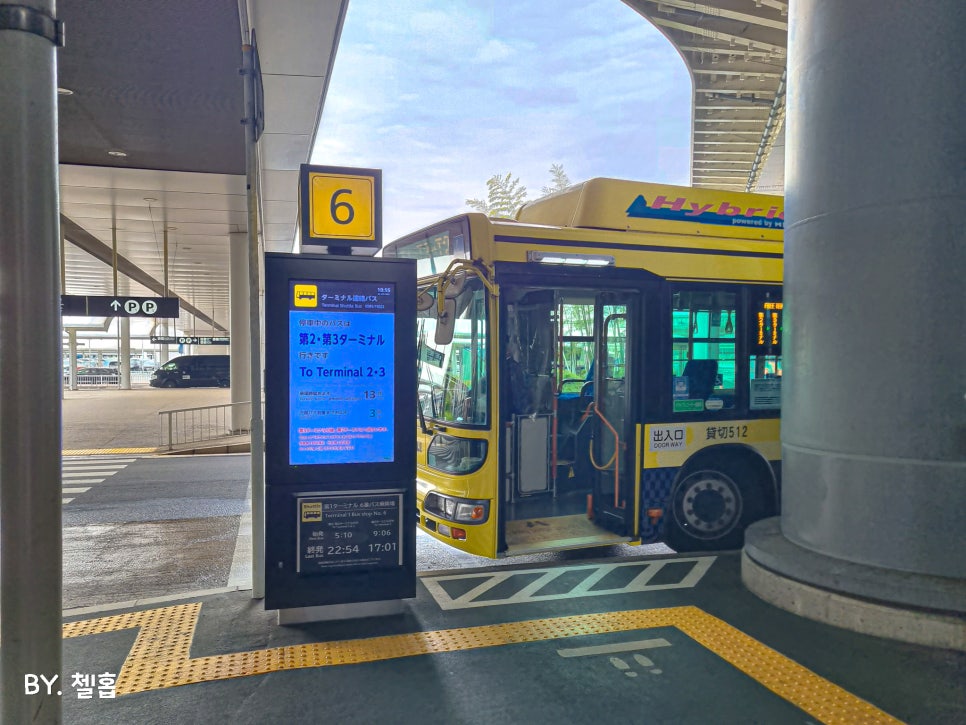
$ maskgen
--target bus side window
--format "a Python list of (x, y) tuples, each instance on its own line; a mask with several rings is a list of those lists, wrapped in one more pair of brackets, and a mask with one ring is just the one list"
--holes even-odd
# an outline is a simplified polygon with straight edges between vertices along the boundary
[(735, 408), (736, 382), (736, 330), (738, 323), (735, 292), (712, 290), (676, 291), (672, 297), (672, 361), (672, 408), (675, 413), (727, 410)]

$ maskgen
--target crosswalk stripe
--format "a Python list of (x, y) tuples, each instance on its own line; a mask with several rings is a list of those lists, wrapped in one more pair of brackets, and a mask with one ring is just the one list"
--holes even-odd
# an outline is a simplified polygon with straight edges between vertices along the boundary
[[(87, 459), (71, 460), (62, 460), (62, 494), (81, 494), (90, 490), (90, 486), (83, 486), (83, 484), (96, 484), (105, 482), (109, 478), (125, 468), (138, 459), (133, 458), (92, 460)], [(61, 504), (67, 504), (76, 499), (72, 497), (63, 496)]]
[(114, 461), (109, 462), (105, 461), (63, 461), (63, 467), (65, 468), (69, 467), (73, 469), (88, 468), (117, 468), (115, 469), (127, 468), (128, 464), (126, 463), (120, 463), (116, 465)]

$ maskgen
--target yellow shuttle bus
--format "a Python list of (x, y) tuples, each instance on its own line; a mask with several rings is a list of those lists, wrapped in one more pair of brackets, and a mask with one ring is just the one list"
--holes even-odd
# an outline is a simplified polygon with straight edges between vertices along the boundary
[(626, 543), (666, 542), (678, 551), (738, 548), (747, 524), (777, 512), (780, 489), (779, 417), (782, 371), (781, 355), (783, 236), (783, 200), (779, 197), (596, 178), (523, 206), (514, 221), (470, 213), (449, 219), (387, 245), (384, 256), (416, 258), (420, 277), (418, 336), (418, 524), (434, 537), (465, 552), (490, 557)]

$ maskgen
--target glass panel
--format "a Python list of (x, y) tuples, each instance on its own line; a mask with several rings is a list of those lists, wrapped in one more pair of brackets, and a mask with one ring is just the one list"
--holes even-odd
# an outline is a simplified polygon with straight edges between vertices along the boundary
[(383, 256), (389, 258), (408, 258), (417, 260), (417, 276), (421, 277), (443, 273), (452, 259), (469, 259), (467, 237), (464, 225), (458, 223), (450, 226), (412, 235), (387, 245), (383, 251)]
[(594, 354), (594, 305), (563, 302), (562, 307), (562, 318), (563, 338), (561, 342), (561, 364), (559, 396), (570, 397), (579, 395), (584, 385), (591, 380)]
[(699, 412), (734, 408), (736, 384), (736, 295), (730, 292), (710, 291), (676, 292), (672, 299), (672, 391), (674, 412)]
[(606, 357), (606, 368), (603, 372), (604, 378), (624, 380), (625, 376), (627, 329), (626, 322), (626, 305), (615, 306), (605, 305), (603, 309), (603, 317), (605, 321)]
[(434, 341), (437, 324), (435, 304), (430, 310), (418, 313), (418, 360), (419, 402), (424, 416), (444, 422), (483, 425), (488, 423), (486, 349), (486, 296), (481, 281), (472, 278), (456, 299), (456, 322), (452, 343), (440, 346)]

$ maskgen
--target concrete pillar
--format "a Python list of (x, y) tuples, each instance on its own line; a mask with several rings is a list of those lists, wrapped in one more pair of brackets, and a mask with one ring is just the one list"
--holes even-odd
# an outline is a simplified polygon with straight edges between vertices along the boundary
[(62, 676), (61, 368), (60, 263), (55, 26), (53, 0), (0, 1), (4, 29), (0, 30), (0, 193), (0, 471), (0, 721), (7, 723), (58, 723), (61, 719), (61, 697), (42, 686), (36, 695), (25, 692), (25, 674)]
[(119, 358), (118, 362), (119, 372), (119, 380), (120, 388), (126, 390), (131, 390), (130, 349), (130, 318), (124, 317), (118, 318), (120, 335), (119, 346)]
[(966, 5), (959, 0), (912, 3), (902, 0), (799, 0), (791, 5), (786, 154), (785, 306), (785, 367), (782, 414), (783, 496), (780, 532), (774, 520), (749, 529), (745, 554), (759, 565), (823, 589), (902, 607), (923, 607), (961, 613), (966, 611), (966, 558), (962, 554), (964, 508), (966, 504), (966, 329), (964, 325), (966, 253), (962, 230), (966, 227), (966, 146), (963, 135)]
[(75, 392), (78, 388), (77, 377), (77, 331), (71, 328), (68, 332), (69, 368), (69, 389)]
[[(230, 256), (229, 278), (230, 298), (230, 343), (231, 403), (251, 402), (251, 388), (249, 290), (248, 235), (246, 231), (229, 234)], [(232, 430), (249, 430), (251, 421), (251, 405), (235, 405), (232, 411)]]

